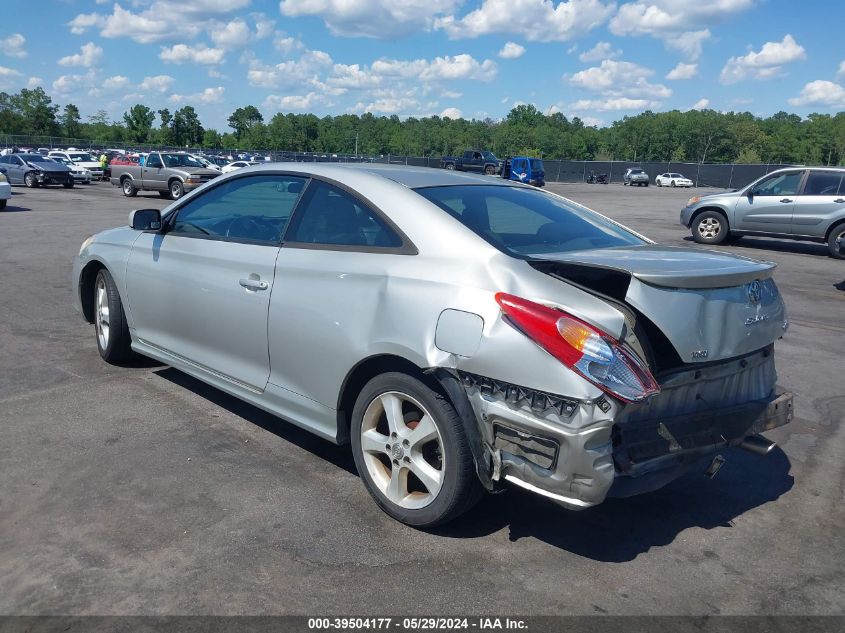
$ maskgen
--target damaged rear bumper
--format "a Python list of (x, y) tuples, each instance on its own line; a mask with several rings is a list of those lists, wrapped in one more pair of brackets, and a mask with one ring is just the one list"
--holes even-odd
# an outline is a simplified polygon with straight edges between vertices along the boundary
[(579, 401), (459, 371), (460, 378), (478, 423), (485, 454), (490, 456), (492, 481), (505, 481), (547, 497), (572, 510), (600, 504), (607, 496), (629, 496), (656, 489), (675, 479), (704, 458), (725, 447), (739, 445), (746, 437), (787, 424), (792, 418), (792, 393), (774, 393), (775, 373), (770, 348), (725, 363), (677, 372), (661, 381), (663, 390), (647, 402), (627, 406), (605, 395), (593, 401)]

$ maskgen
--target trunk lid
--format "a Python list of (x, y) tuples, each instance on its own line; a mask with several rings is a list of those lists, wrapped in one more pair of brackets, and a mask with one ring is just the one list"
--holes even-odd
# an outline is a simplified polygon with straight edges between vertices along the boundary
[(786, 310), (772, 277), (775, 264), (724, 253), (681, 247), (644, 245), (537, 255), (535, 261), (554, 262), (560, 265), (552, 274), (606, 294), (631, 306), (650, 320), (667, 338), (684, 363), (707, 362), (731, 358), (763, 348), (782, 336), (786, 323)]

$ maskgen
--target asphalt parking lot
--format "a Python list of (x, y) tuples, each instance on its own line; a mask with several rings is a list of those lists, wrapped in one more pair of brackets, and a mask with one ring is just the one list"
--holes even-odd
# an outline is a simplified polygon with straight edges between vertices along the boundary
[[(796, 393), (796, 421), (768, 435), (781, 446), (766, 458), (737, 450), (725, 451), (727, 462), (714, 480), (695, 472), (654, 493), (572, 513), (518, 491), (489, 497), (461, 521), (432, 533), (419, 532), (392, 521), (373, 504), (358, 479), (349, 450), (333, 446), (172, 369), (148, 361), (118, 369), (99, 360), (93, 330), (73, 311), (70, 284), (71, 262), (86, 236), (125, 222), (130, 209), (169, 204), (154, 194), (128, 199), (105, 183), (71, 189), (15, 189), (0, 225), (0, 614), (835, 614), (845, 614), (845, 361), (845, 262), (829, 258), (824, 245), (746, 238), (728, 250), (779, 263), (776, 276), (793, 324), (776, 351), (781, 386)], [(692, 244), (677, 215), (691, 191), (594, 185), (550, 185), (552, 189), (604, 213), (664, 244)]]

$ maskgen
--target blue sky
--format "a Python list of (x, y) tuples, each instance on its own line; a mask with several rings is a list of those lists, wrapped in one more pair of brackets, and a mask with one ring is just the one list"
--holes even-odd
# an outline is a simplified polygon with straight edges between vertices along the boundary
[(75, 103), (86, 117), (103, 108), (116, 120), (135, 102), (156, 108), (194, 105), (206, 126), (225, 131), (227, 117), (235, 108), (253, 103), (268, 119), (277, 112), (312, 112), (319, 115), (372, 112), (377, 115), (501, 118), (517, 103), (531, 103), (546, 113), (559, 111), (599, 126), (644, 110), (709, 108), (767, 115), (782, 110), (804, 114), (845, 110), (845, 45), (838, 31), (845, 20), (845, 2), (837, 0), (525, 0), (50, 0), (25, 10), (5, 11), (0, 27), (0, 90), (11, 91), (42, 85), (58, 104)]

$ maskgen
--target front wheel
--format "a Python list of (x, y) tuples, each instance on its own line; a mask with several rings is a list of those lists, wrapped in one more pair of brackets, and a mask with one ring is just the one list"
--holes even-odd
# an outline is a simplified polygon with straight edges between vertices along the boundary
[(130, 345), (131, 340), (121, 299), (115, 283), (109, 271), (104, 268), (98, 272), (94, 286), (94, 320), (98, 350), (102, 358), (107, 362), (113, 364), (127, 359), (132, 354)]
[(699, 243), (712, 245), (724, 242), (728, 235), (729, 229), (726, 217), (720, 213), (713, 211), (707, 211), (698, 215), (692, 223), (692, 235), (694, 240)]
[(445, 169), (448, 170), (455, 170), (455, 165), (451, 163), (448, 163), (445, 165)]
[(460, 417), (447, 399), (416, 378), (400, 373), (385, 373), (366, 383), (357, 400), (352, 414), (351, 437), (354, 460), (362, 482), (379, 507), (394, 519), (415, 527), (430, 527), (450, 521), (470, 509), (481, 496), (482, 488), (475, 472), (473, 457)]
[(487, 175), (494, 175), (496, 170), (493, 166), (489, 165), (484, 168), (484, 173)]
[(181, 198), (184, 193), (184, 187), (181, 181), (175, 180), (171, 182), (169, 189), (170, 198), (174, 200)]
[(6, 199), (2, 199), (1, 201), (0, 199), (0, 210), (5, 209), (5, 208), (7, 205), (7, 201)]
[(24, 178), (24, 183), (27, 188), (34, 188), (38, 187), (38, 183), (34, 172), (27, 172)]
[(74, 183), (72, 180), (64, 183), (63, 182), (63, 187), (67, 189), (70, 189), (74, 187)]
[(837, 259), (845, 259), (845, 222), (835, 227), (831, 232), (828, 239), (828, 245), (830, 256)]

